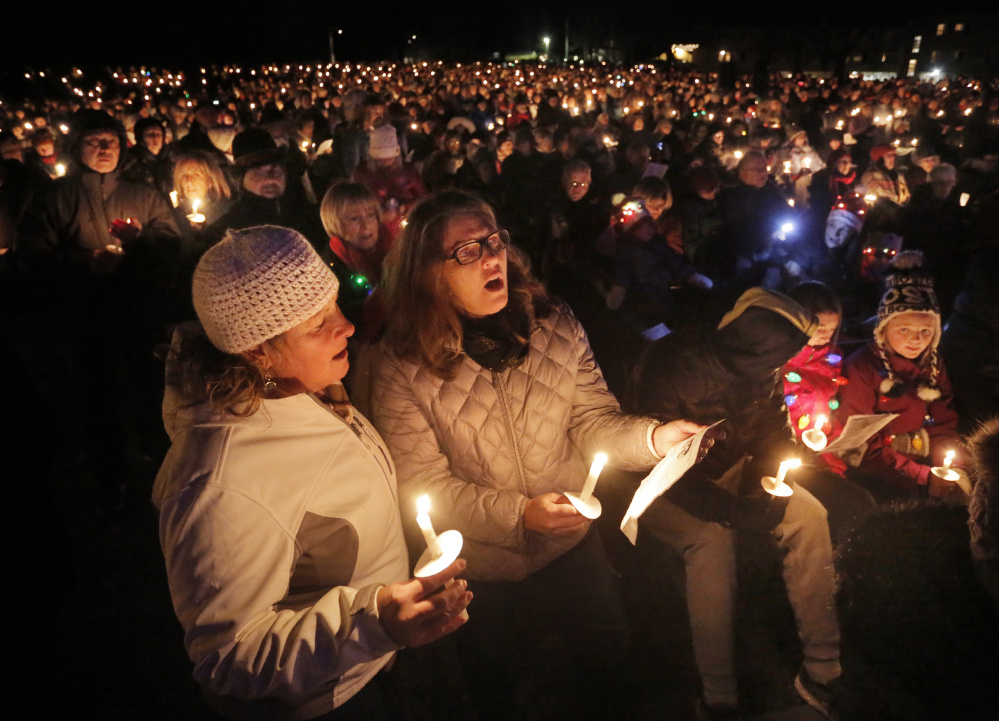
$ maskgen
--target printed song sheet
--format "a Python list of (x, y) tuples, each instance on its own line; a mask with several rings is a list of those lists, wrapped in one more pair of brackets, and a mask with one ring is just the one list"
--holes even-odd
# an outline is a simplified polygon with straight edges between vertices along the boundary
[(622, 531), (634, 545), (637, 541), (638, 519), (653, 502), (668, 489), (693, 466), (697, 459), (700, 447), (706, 432), (724, 421), (719, 421), (684, 441), (674, 446), (642, 482), (636, 492), (620, 526)]
[(898, 416), (898, 414), (876, 414), (874, 415), (855, 415), (849, 417), (841, 434), (831, 443), (820, 453), (836, 453), (859, 447)]

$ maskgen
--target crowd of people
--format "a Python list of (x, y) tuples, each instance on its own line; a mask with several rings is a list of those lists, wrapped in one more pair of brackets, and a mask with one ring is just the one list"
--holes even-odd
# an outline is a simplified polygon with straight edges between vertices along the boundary
[[(999, 413), (999, 80), (866, 80), (794, 76), (742, 78), (661, 66), (416, 63), (371, 66), (348, 64), (202, 68), (192, 75), (147, 68), (30, 77), (38, 93), (0, 102), (0, 339), (19, 408), (17, 434), (46, 434), (83, 451), (76, 460), (98, 514), (128, 513), (151, 468), (160, 468), (152, 491), (173, 601), (197, 679), (214, 709), (229, 718), (405, 718), (407, 704), (391, 680), (416, 658), (396, 651), (449, 639), (460, 673), (438, 683), (459, 685), (476, 719), (608, 717), (626, 695), (620, 668), (633, 629), (602, 534), (563, 494), (582, 490), (593, 455), (604, 451), (628, 490), (673, 447), (710, 425), (696, 464), (643, 515), (639, 542), (681, 561), (703, 720), (741, 718), (736, 662), (738, 547), (747, 537), (776, 549), (803, 656), (793, 687), (818, 713), (849, 718), (989, 718), (988, 676), (999, 667), (996, 417)], [(414, 566), (434, 537), (429, 524), (463, 533), (462, 558), (421, 578)], [(895, 415), (874, 435), (837, 453), (822, 453), (857, 416)], [(541, 687), (529, 674), (556, 647), (561, 663), (557, 684)], [(801, 460), (785, 496), (763, 485), (788, 458)], [(53, 463), (18, 443), (12, 454), (43, 479)], [(947, 686), (927, 681), (945, 643), (951, 660)], [(932, 644), (903, 641), (908, 624), (934, 631)], [(878, 599), (879, 578), (899, 585)], [(953, 594), (938, 594), (944, 568)]]

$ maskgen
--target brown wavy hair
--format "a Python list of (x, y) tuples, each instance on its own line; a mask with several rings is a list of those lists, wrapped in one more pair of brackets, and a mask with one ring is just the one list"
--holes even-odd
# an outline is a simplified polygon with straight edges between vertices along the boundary
[[(389, 320), (384, 338), (388, 347), (401, 358), (429, 366), (436, 375), (446, 380), (452, 379), (461, 362), (463, 337), (459, 314), (444, 276), (444, 241), (448, 222), (459, 217), (477, 216), (492, 228), (498, 228), (494, 211), (484, 200), (464, 191), (448, 190), (425, 199), (410, 213), (405, 231), (394, 247), (386, 264), (389, 269), (383, 282), (387, 313)], [(531, 276), (527, 257), (512, 245), (507, 252), (508, 307), (520, 314), (527, 314), (532, 330), (537, 319), (547, 317), (553, 309), (553, 304), (541, 283)]]
[(241, 356), (224, 352), (214, 346), (199, 326), (197, 332), (192, 330), (171, 348), (167, 366), (168, 370), (167, 385), (175, 388), (184, 402), (183, 407), (191, 407), (208, 403), (217, 414), (249, 417), (259, 409), (262, 399), (266, 397), (264, 390), (264, 380), (259, 369)]

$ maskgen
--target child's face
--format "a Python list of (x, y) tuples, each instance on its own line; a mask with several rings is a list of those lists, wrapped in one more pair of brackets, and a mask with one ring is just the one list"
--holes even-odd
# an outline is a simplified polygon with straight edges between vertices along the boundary
[(645, 206), (653, 220), (657, 220), (660, 218), (667, 208), (667, 200), (664, 198), (655, 198), (645, 200)]
[(831, 341), (834, 334), (840, 323), (840, 315), (834, 312), (818, 312), (819, 326), (808, 342), (808, 346), (815, 347), (821, 347), (826, 345)]
[(885, 338), (890, 350), (906, 359), (917, 360), (933, 341), (936, 330), (936, 318), (934, 314), (926, 312), (907, 312), (892, 318), (887, 325), (885, 331)]

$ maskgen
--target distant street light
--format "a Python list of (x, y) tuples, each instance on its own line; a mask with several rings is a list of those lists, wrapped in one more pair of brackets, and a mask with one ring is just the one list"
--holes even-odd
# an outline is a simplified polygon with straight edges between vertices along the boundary
[(545, 54), (546, 60), (549, 53), (550, 39), (551, 41), (550, 37), (546, 36), (543, 39), (543, 40), (545, 47)]

